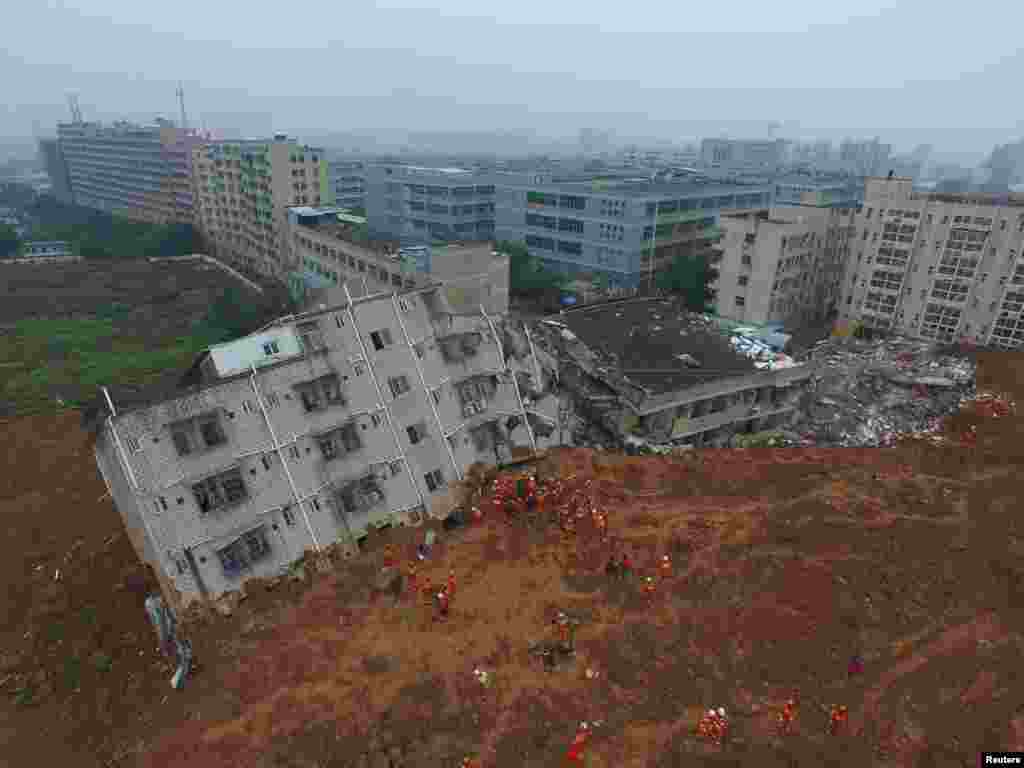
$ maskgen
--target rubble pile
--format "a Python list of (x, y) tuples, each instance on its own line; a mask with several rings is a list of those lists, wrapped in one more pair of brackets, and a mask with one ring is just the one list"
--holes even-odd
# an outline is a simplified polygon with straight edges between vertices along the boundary
[(812, 348), (809, 355), (819, 366), (796, 418), (786, 436), (791, 444), (843, 447), (867, 447), (890, 446), (908, 434), (935, 434), (941, 427), (942, 419), (959, 409), (965, 401), (975, 398), (975, 366), (965, 358), (940, 354), (934, 344), (903, 338), (892, 338), (873, 341), (834, 338), (821, 341)]
[(779, 351), (791, 337), (785, 334), (764, 332), (752, 327), (738, 327), (733, 329), (730, 338), (730, 342), (734, 350), (754, 361), (755, 367), (761, 370), (776, 370), (793, 367), (799, 364), (792, 357)]

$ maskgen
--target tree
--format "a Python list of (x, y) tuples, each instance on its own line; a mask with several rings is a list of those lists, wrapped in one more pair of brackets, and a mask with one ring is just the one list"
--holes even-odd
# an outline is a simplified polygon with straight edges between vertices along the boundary
[(20, 245), (20, 240), (14, 228), (6, 224), (0, 224), (0, 258), (8, 258), (15, 255)]
[(658, 287), (667, 292), (680, 295), (687, 309), (697, 312), (708, 312), (712, 307), (717, 292), (712, 286), (719, 276), (719, 271), (712, 266), (707, 256), (703, 254), (677, 256), (669, 269), (659, 274), (657, 280)]
[(510, 241), (502, 241), (497, 243), (496, 247), (498, 251), (509, 256), (510, 260), (510, 292), (519, 295), (539, 294), (554, 289), (561, 289), (567, 282), (565, 277), (544, 267), (538, 258), (531, 255), (528, 249), (524, 244)]

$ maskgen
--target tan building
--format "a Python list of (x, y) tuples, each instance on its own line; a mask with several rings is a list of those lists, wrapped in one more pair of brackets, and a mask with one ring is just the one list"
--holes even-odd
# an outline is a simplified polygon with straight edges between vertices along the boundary
[(1024, 259), (1024, 196), (963, 195), (916, 192), (908, 178), (868, 178), (864, 206), (856, 221), (857, 235), (851, 245), (851, 256), (844, 282), (839, 321), (846, 325), (859, 323), (868, 328), (895, 330), (914, 336), (944, 342), (963, 340), (1006, 348), (1019, 347), (1024, 339)]
[(95, 449), (97, 464), (139, 556), (154, 567), (172, 601), (212, 597), (237, 588), (249, 577), (278, 575), (305, 552), (338, 543), (348, 555), (357, 553), (368, 529), (421, 524), (427, 515), (448, 512), (446, 487), (476, 461), (492, 463), (551, 444), (558, 407), (548, 373), (555, 364), (523, 334), (486, 313), (460, 314), (447, 304), (442, 285), (412, 291), (373, 295), (280, 321), (252, 335), (208, 349), (181, 379), (152, 393), (105, 392), (89, 415), (98, 431)]
[(323, 151), (279, 134), (270, 140), (220, 141), (205, 143), (193, 151), (193, 179), (196, 201), (196, 224), (212, 254), (228, 262), (282, 280), (291, 260), (286, 233), (287, 208), (291, 206), (331, 204), (333, 195)]
[(723, 214), (720, 221), (723, 235), (718, 245), (715, 264), (719, 271), (716, 301), (718, 314), (729, 319), (756, 324), (777, 323), (790, 327), (823, 322), (839, 303), (844, 263), (848, 255), (855, 215), (852, 209), (800, 206), (796, 207), (779, 207), (752, 213)]
[(347, 284), (352, 295), (361, 296), (382, 291), (388, 292), (419, 287), (438, 282), (445, 283), (450, 303), (459, 311), (476, 312), (481, 304), (491, 315), (505, 315), (509, 307), (510, 257), (494, 251), (491, 243), (452, 243), (401, 250), (396, 242), (367, 241), (361, 244), (353, 243), (352, 217), (333, 209), (292, 208), (289, 212), (289, 246), (300, 275), (313, 273), (328, 285), (337, 287)]

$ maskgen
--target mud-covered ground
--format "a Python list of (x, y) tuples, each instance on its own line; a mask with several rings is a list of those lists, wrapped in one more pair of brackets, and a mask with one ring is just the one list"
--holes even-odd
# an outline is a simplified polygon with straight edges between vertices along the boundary
[[(593, 479), (609, 516), (612, 545), (602, 544), (586, 525), (575, 539), (563, 539), (555, 527), (529, 528), (496, 520), (446, 536), (420, 574), (440, 583), (454, 567), (459, 582), (448, 621), (436, 622), (423, 602), (375, 592), (383, 541), (372, 542), (368, 556), (327, 573), (252, 589), (230, 617), (211, 618), (190, 629), (202, 667), (183, 692), (172, 691), (138, 598), (121, 587), (136, 565), (72, 416), (5, 423), (12, 473), (3, 480), (0, 509), (7, 531), (1, 576), (11, 585), (5, 605), (1, 749), (13, 764), (204, 766), (457, 766), (466, 754), (480, 754), (484, 766), (559, 766), (580, 720), (599, 721), (587, 757), (589, 767), (725, 765), (975, 766), (980, 749), (1024, 748), (1024, 688), (1020, 687), (1021, 618), (1020, 414), (996, 419), (967, 411), (950, 419), (945, 444), (922, 439), (890, 449), (763, 449), (695, 452), (684, 458), (627, 458), (580, 450), (562, 452), (541, 465), (542, 475)], [(549, 672), (529, 650), (531, 643), (553, 639), (551, 619), (559, 608), (580, 620), (575, 657)], [(1022, 394), (1024, 355), (981, 355), (978, 388)], [(732, 725), (724, 747), (706, 744), (694, 734), (700, 712), (721, 705)], [(625, 583), (604, 576), (608, 545), (630, 553), (641, 572)], [(648, 601), (637, 581), (666, 552), (673, 557), (673, 570)], [(796, 689), (801, 699), (793, 732), (781, 737), (774, 723), (781, 704)], [(848, 728), (836, 736), (828, 734), (829, 709), (838, 703), (850, 707)], [(391, 541), (407, 557), (421, 529), (399, 531)], [(850, 676), (847, 663), (854, 654), (864, 658), (863, 672)], [(477, 666), (491, 674), (487, 688), (472, 676)], [(976, 425), (976, 447), (957, 438)]]

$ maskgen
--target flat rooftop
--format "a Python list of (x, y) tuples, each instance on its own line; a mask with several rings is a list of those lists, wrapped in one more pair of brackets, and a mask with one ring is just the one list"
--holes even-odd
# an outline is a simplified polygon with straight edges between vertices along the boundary
[[(620, 376), (655, 395), (682, 390), (708, 381), (758, 372), (753, 361), (734, 350), (726, 334), (717, 327), (712, 319), (687, 311), (678, 300), (639, 298), (567, 310), (558, 319), (588, 348)], [(679, 358), (688, 354), (698, 365), (689, 365)]]

